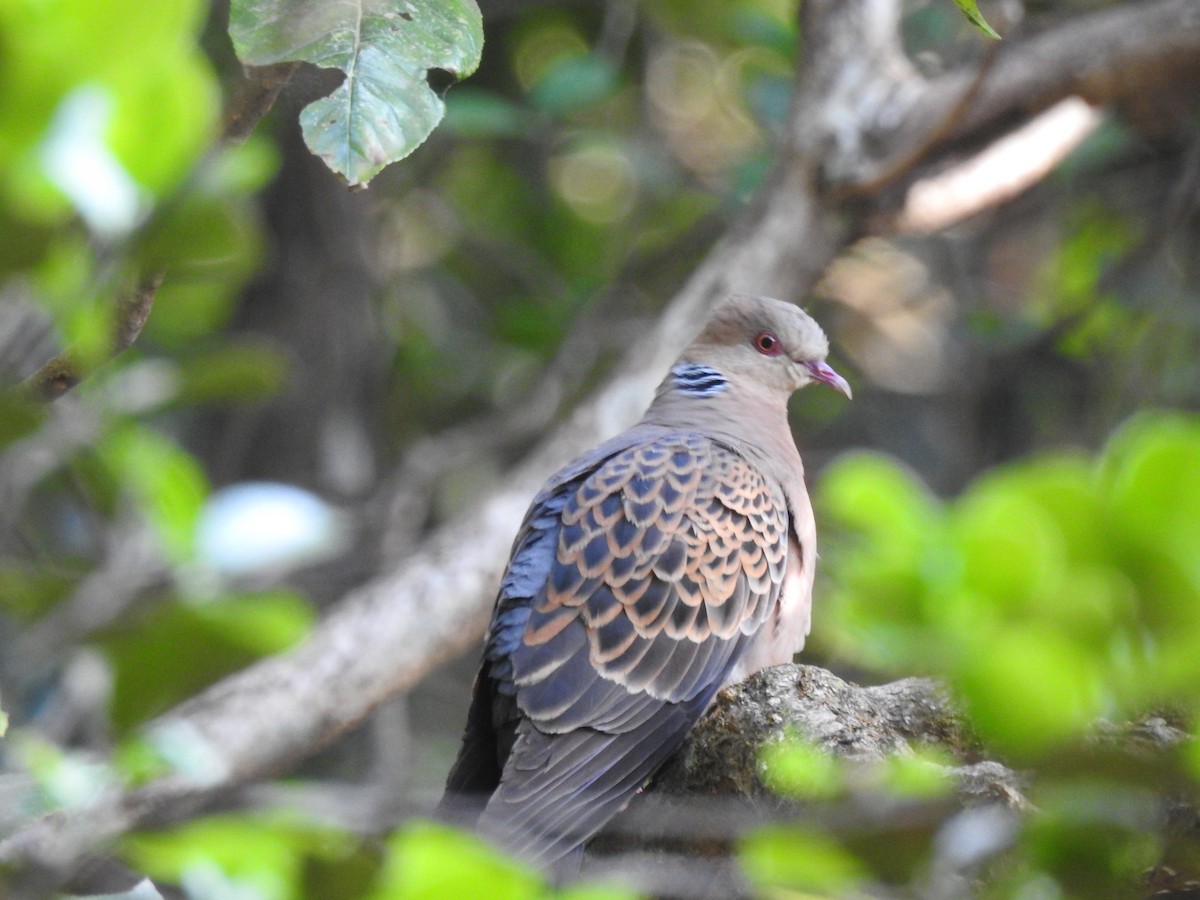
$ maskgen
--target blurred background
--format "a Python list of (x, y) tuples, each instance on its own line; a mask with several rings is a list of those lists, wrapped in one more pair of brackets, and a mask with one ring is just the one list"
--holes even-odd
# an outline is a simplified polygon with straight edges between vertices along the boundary
[[(802, 42), (790, 0), (610, 0), (604, 3), (481, 1), (486, 42), (480, 70), (446, 92), (447, 118), (426, 143), (362, 191), (348, 191), (301, 143), (297, 114), (339, 77), (302, 67), (244, 146), (210, 150), (223, 98), (239, 77), (222, 0), (10, 2), (0, 4), (0, 376), (13, 387), (67, 348), (85, 362), (105, 356), (113, 306), (146, 270), (169, 271), (138, 342), (48, 407), (10, 392), (0, 401), (0, 704), (10, 723), (0, 747), (0, 834), (44, 810), (81, 804), (104, 785), (137, 772), (136, 729), (230, 672), (301, 641), (326, 609), (484, 496), (604, 379), (765, 183), (784, 134)], [(830, 333), (833, 365), (854, 385), (854, 402), (814, 389), (794, 398), (792, 419), (824, 529), (814, 634), (804, 659), (866, 681), (937, 673), (962, 691), (984, 739), (1029, 766), (1073, 743), (1098, 716), (1120, 720), (1165, 707), (1188, 730), (1200, 675), (1191, 657), (1200, 629), (1200, 347), (1200, 94), (1195, 83), (1103, 111), (1044, 179), (944, 229), (890, 229), (856, 242), (801, 301)], [(184, 882), (183, 847), (218, 847), (185, 888), (186, 896), (356, 896), (376, 879), (385, 851), (354, 836), (430, 810), (455, 752), (477, 660), (469, 653), (288, 773), (295, 798), (264, 789), (243, 807), (300, 805), (324, 830), (320, 839), (197, 820), (185, 838), (133, 837), (116, 852), (137, 870)], [(901, 31), (911, 63), (929, 77), (983, 58), (988, 42), (949, 1), (906, 3)], [(1117, 807), (1096, 826), (1116, 884), (1135, 879), (1175, 844)], [(1088, 896), (1088, 882), (1054, 854), (1029, 852), (1005, 868), (1004, 896)], [(1117, 3), (1008, 2), (982, 6), (1000, 30), (1045, 28)], [(279, 865), (271, 888), (229, 847), (245, 840)], [(1182, 760), (1169, 777), (1186, 793), (1200, 767)], [(372, 789), (370, 808), (356, 806), (355, 787)]]

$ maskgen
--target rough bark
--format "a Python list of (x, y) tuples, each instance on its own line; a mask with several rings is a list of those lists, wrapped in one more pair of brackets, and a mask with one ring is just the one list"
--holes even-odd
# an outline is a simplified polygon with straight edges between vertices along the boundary
[[(930, 679), (910, 678), (878, 686), (858, 686), (813, 665), (783, 665), (764, 670), (741, 684), (726, 688), (649, 790), (638, 797), (589, 848), (587, 871), (593, 875), (616, 873), (644, 893), (704, 898), (753, 896), (753, 891), (736, 864), (733, 851), (737, 838), (767, 823), (809, 824), (848, 837), (924, 826), (984, 828), (990, 839), (980, 843), (995, 852), (1011, 837), (1020, 813), (1029, 809), (1023, 775), (998, 762), (980, 758), (981, 750), (943, 687)], [(846, 763), (846, 796), (829, 802), (782, 799), (763, 782), (762, 750), (778, 742), (799, 737)], [(917, 751), (933, 751), (950, 762), (942, 770), (953, 793), (929, 798), (904, 798), (882, 789), (872, 775), (889, 756), (913, 757)], [(961, 880), (977, 859), (944, 866), (939, 878)], [(969, 811), (966, 820), (956, 826), (953, 817)]]

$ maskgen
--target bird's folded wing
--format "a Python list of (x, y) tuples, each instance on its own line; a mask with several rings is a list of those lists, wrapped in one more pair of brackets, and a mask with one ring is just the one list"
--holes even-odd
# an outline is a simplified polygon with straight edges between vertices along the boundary
[(697, 433), (667, 434), (614, 454), (556, 498), (558, 529), (546, 529), (539, 555), (547, 569), (542, 586), (520, 611), (523, 628), (501, 665), (523, 717), (502, 780), (483, 817), (492, 830), (508, 828), (505, 843), (527, 855), (548, 859), (597, 830), (661, 764), (700, 714), (774, 609), (787, 566), (788, 518), (782, 491), (733, 451)]

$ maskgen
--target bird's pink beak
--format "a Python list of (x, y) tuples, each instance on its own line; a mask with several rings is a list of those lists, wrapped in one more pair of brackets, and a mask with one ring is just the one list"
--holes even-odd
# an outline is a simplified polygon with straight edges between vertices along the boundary
[(847, 381), (827, 364), (823, 362), (806, 362), (802, 364), (807, 368), (814, 380), (827, 384), (849, 398), (853, 398), (851, 388)]

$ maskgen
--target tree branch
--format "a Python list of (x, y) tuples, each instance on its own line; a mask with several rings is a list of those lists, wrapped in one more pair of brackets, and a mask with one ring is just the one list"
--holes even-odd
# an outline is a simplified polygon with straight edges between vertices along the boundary
[[(137, 339), (145, 325), (153, 305), (154, 299), (163, 279), (162, 272), (155, 272), (144, 278), (133, 293), (119, 302), (116, 311), (111, 348), (104, 362), (127, 350)], [(45, 402), (53, 401), (74, 387), (91, 372), (73, 353), (67, 352), (52, 359), (22, 384), (22, 391), (30, 397)]]
[(300, 62), (285, 62), (261, 67), (245, 66), (245, 75), (226, 107), (221, 140), (228, 143), (239, 143), (249, 137), (260, 120), (272, 107), (279, 94), (299, 66)]
[[(1068, 96), (1079, 95), (1093, 105), (1118, 105), (1134, 109), (1159, 106), (1166, 97), (1171, 105), (1194, 106), (1194, 92), (1182, 86), (1196, 84), (1200, 74), (1200, 7), (1192, 0), (1149, 0), (1112, 7), (1074, 18), (1030, 37), (1003, 41), (982, 80), (976, 70), (955, 71), (927, 82), (914, 75), (907, 84), (897, 84), (889, 96), (899, 107), (882, 109), (875, 123), (868, 127), (869, 144), (884, 151), (847, 159), (839, 157), (829, 170), (843, 182), (869, 184), (906, 160), (911, 170), (916, 152), (927, 161), (957, 143), (979, 143), (991, 138), (1019, 119), (1043, 110)], [(969, 96), (972, 102), (960, 109), (960, 99)], [(957, 109), (957, 115), (947, 118), (947, 109)]]

